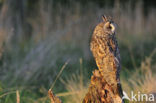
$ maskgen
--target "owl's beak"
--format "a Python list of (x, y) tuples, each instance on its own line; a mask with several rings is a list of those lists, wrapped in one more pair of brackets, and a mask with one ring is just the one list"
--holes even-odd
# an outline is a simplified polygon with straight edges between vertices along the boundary
[(115, 33), (116, 25), (115, 23), (110, 23), (110, 25), (112, 33)]

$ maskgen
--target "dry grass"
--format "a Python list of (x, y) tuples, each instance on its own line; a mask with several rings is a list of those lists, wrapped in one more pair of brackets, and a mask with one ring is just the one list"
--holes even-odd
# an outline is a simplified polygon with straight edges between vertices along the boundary
[[(141, 62), (141, 66), (134, 71), (133, 72), (127, 71), (126, 70), (127, 75), (130, 75), (130, 78), (125, 78), (129, 80), (128, 81), (123, 78), (121, 78), (122, 84), (124, 91), (126, 91), (127, 94), (130, 95), (131, 91), (134, 91), (134, 93), (137, 93), (138, 91), (142, 93), (156, 93), (156, 87), (155, 89), (156, 83), (156, 73), (152, 71), (155, 69), (156, 65), (152, 63), (152, 58), (156, 53), (156, 48), (151, 54), (148, 58), (147, 56), (145, 60)], [(83, 75), (83, 72), (82, 59), (80, 59), (80, 72), (81, 70), (80, 74), (73, 74), (69, 77), (71, 78), (67, 78), (66, 81), (61, 78), (59, 80), (64, 84), (62, 85), (66, 87), (67, 92), (57, 93), (56, 96), (65, 98), (65, 103), (80, 103), (84, 97), (88, 89), (88, 85), (85, 84), (90, 84), (85, 82), (84, 82), (83, 78), (84, 80), (85, 75)], [(18, 91), (9, 92), (0, 96), (1, 99), (2, 97), (10, 94), (11, 93), (16, 93), (17, 97), (17, 101), (21, 100), (19, 98), (19, 91), (17, 90)], [(40, 102), (43, 103), (48, 100), (47, 96), (45, 97), (43, 97), (36, 100), (34, 100), (34, 103)], [(123, 77), (122, 74), (121, 77)]]
[[(33, 17), (26, 18), (26, 20), (32, 28), (32, 34), (29, 38), (29, 41), (21, 38), (25, 38), (23, 29), (21, 25), (19, 14), (15, 15), (12, 9), (10, 8), (11, 4), (9, 3), (4, 3), (0, 12), (0, 57), (3, 50), (2, 60), (0, 67), (0, 81), (9, 87), (17, 84), (26, 86), (29, 85), (37, 85), (37, 87), (43, 85), (47, 86), (51, 85), (54, 81), (56, 76), (60, 70), (57, 68), (70, 58), (70, 62), (69, 65), (73, 65), (78, 64), (77, 61), (81, 56), (88, 64), (92, 57), (89, 48), (89, 44), (90, 36), (94, 27), (97, 23), (101, 21), (101, 15), (104, 14), (113, 16), (118, 25), (117, 34), (118, 39), (119, 43), (119, 47), (122, 45), (126, 46), (126, 48), (120, 48), (121, 52), (121, 56), (126, 57), (130, 54), (131, 58), (128, 58), (128, 63), (122, 65), (127, 68), (132, 69), (126, 65), (130, 62), (133, 62), (133, 68), (135, 68), (135, 72), (127, 71), (130, 76), (126, 82), (123, 78), (122, 82), (124, 90), (128, 93), (132, 90), (138, 90), (142, 92), (151, 93), (156, 92), (155, 88), (156, 84), (155, 80), (156, 80), (155, 74), (152, 70), (156, 69), (156, 65), (152, 61), (152, 56), (147, 57), (144, 61), (141, 61), (137, 64), (138, 57), (133, 56), (129, 53), (128, 55), (123, 53), (130, 52), (126, 49), (134, 50), (137, 56), (143, 54), (143, 58), (148, 55), (148, 53), (144, 54), (144, 52), (151, 52), (147, 45), (144, 45), (144, 43), (151, 43), (150, 48), (154, 49), (156, 28), (156, 19), (155, 21), (156, 14), (155, 9), (150, 9), (147, 16), (144, 16), (143, 10), (143, 6), (141, 2), (137, 3), (133, 10), (131, 6), (130, 7), (131, 2), (127, 3), (124, 8), (118, 1), (113, 8), (100, 8), (96, 5), (92, 4), (89, 4), (84, 7), (77, 3), (73, 3), (73, 4), (70, 8), (58, 7), (57, 14), (53, 8), (49, 3), (44, 2), (42, 0), (39, 5), (38, 9), (33, 13), (37, 16), (31, 16)], [(69, 73), (67, 73), (68, 77), (67, 80), (60, 79), (64, 85), (61, 86), (66, 88), (67, 92), (58, 93), (55, 95), (66, 98), (67, 103), (79, 103), (82, 99), (87, 91), (88, 83), (84, 82), (84, 78), (87, 78), (83, 72), (80, 68), (81, 74), (75, 74), (77, 66), (71, 68)], [(44, 103), (47, 99), (47, 97), (44, 97), (37, 100), (33, 98), (28, 98), (27, 101), (35, 102), (37, 103), (38, 101)], [(13, 92), (9, 92), (3, 95), (0, 95), (0, 98), (10, 94)], [(82, 60), (80, 60), (80, 65), (82, 64)], [(84, 67), (90, 69), (93, 67)], [(23, 96), (19, 99), (22, 101)], [(125, 62), (125, 58), (121, 61)], [(71, 72), (75, 72), (72, 75)]]
[(20, 103), (20, 95), (19, 90), (16, 90), (16, 100), (17, 102), (15, 103)]
[(122, 85), (125, 92), (126, 90), (126, 92), (129, 96), (131, 95), (131, 91), (132, 91), (137, 94), (139, 92), (143, 94), (145, 93), (146, 94), (156, 93), (156, 73), (153, 71), (156, 69), (156, 65), (154, 64), (152, 64), (152, 58), (156, 53), (156, 48), (151, 54), (148, 58), (147, 56), (145, 60), (141, 62), (141, 66), (138, 68), (134, 70), (136, 71), (130, 72), (127, 71), (129, 76), (131, 77), (127, 78), (126, 77), (126, 81), (124, 78), (120, 78), (122, 79)]
[[(88, 87), (81, 84), (82, 83), (80, 78), (82, 77), (78, 76), (77, 76), (73, 74), (71, 78), (67, 80), (68, 81), (63, 83), (66, 88), (68, 92), (64, 94), (63, 92), (62, 97), (63, 95), (66, 99), (66, 102), (69, 103), (81, 103), (84, 97), (87, 92), (88, 89), (86, 88)], [(58, 96), (60, 95), (58, 94), (57, 94)]]
[[(155, 93), (156, 91), (156, 77), (155, 72), (153, 72), (155, 68), (155, 64), (152, 64), (152, 58), (154, 54), (155, 56), (156, 52), (156, 48), (151, 54), (148, 58), (147, 56), (145, 60), (141, 62), (141, 66), (134, 71), (133, 72), (129, 72), (129, 75), (131, 75), (129, 79), (128, 77), (128, 82), (126, 81), (123, 82), (123, 85), (126, 85), (124, 86), (123, 86), (125, 90), (126, 91), (129, 93), (131, 92), (126, 90), (132, 90), (139, 91), (143, 93)], [(130, 86), (126, 86), (127, 85), (131, 85)]]
[[(123, 78), (121, 78), (122, 86), (123, 86), (123, 90), (126, 91), (127, 94), (130, 95), (131, 91), (134, 91), (134, 93), (138, 93), (138, 90), (141, 93), (151, 94), (152, 93), (156, 93), (156, 73), (152, 71), (155, 69), (156, 65), (154, 64), (152, 64), (152, 58), (156, 53), (156, 48), (151, 54), (148, 58), (147, 56), (145, 60), (141, 62), (141, 66), (134, 71), (133, 72), (127, 71), (126, 70), (127, 75), (130, 75), (130, 78), (125, 78), (129, 80), (128, 81)], [(64, 80), (60, 79), (62, 81), (68, 92), (64, 93), (60, 93), (56, 95), (61, 97), (63, 97), (62, 96), (66, 98), (66, 103), (80, 103), (84, 97), (87, 91), (88, 86), (82, 84), (89, 84), (87, 83), (83, 83), (83, 80), (80, 78), (82, 78), (82, 74), (76, 75), (77, 74), (72, 74), (70, 79), (69, 77), (66, 82)], [(86, 76), (84, 75), (83, 75), (84, 78)], [(123, 77), (122, 75), (121, 77)]]
[(66, 90), (69, 92), (65, 93), (58, 94), (56, 95), (61, 96), (68, 97), (66, 98), (67, 102), (68, 103), (81, 103), (84, 97), (87, 92), (87, 84), (89, 83), (84, 83), (84, 78), (82, 78), (86, 76), (84, 75), (83, 74), (83, 66), (82, 57), (80, 60), (80, 74), (71, 74), (70, 78), (66, 79), (66, 81), (65, 81), (62, 79), (60, 79), (62, 83), (63, 83), (66, 88)]
[[(4, 51), (5, 51), (3, 63), (11, 62), (7, 65), (2, 65), (2, 75), (0, 76), (2, 80), (11, 79), (9, 78), (14, 78), (14, 81), (22, 82), (17, 78), (21, 77), (23, 83), (24, 82), (28, 83), (26, 82), (32, 83), (42, 77), (42, 78), (47, 77), (45, 81), (50, 84), (55, 80), (53, 79), (59, 70), (56, 69), (58, 61), (62, 63), (62, 64), (70, 58), (72, 64), (77, 63), (75, 62), (79, 57), (83, 57), (86, 61), (91, 59), (91, 54), (89, 50), (89, 44), (90, 36), (94, 27), (101, 19), (101, 15), (104, 14), (108, 15), (112, 15), (115, 20), (119, 26), (117, 35), (119, 41), (123, 44), (127, 44), (131, 46), (134, 45), (129, 38), (128, 36), (138, 38), (138, 41), (141, 40), (152, 37), (154, 37), (153, 33), (156, 33), (155, 16), (156, 18), (155, 10), (149, 11), (147, 18), (143, 14), (143, 7), (139, 1), (133, 11), (131, 10), (131, 6), (125, 6), (128, 8), (122, 7), (118, 1), (113, 8), (100, 8), (94, 4), (90, 4), (86, 5), (87, 11), (82, 12), (83, 7), (79, 3), (74, 3), (70, 8), (66, 8), (60, 7), (56, 13), (50, 3), (48, 3), (41, 1), (39, 5), (39, 9), (35, 12), (37, 16), (30, 17), (25, 20), (31, 25), (32, 29), (32, 35), (29, 42), (24, 40), (19, 37), (25, 35), (21, 25), (19, 19), (18, 21), (19, 15), (16, 17), (11, 17), (13, 11), (9, 8), (11, 4), (4, 3), (1, 13), (2, 16), (1, 21), (3, 21), (3, 25), (0, 26), (0, 33), (0, 37), (2, 33), (7, 39), (0, 40), (0, 48), (2, 47), (1, 44), (5, 43)], [(11, 20), (14, 18), (16, 19), (14, 24)], [(49, 71), (53, 72), (55, 75), (51, 75)], [(6, 78), (7, 72), (12, 72), (9, 74)], [(21, 41), (17, 43), (16, 41)], [(17, 27), (15, 28), (16, 23)], [(130, 3), (126, 4), (130, 5)], [(12, 84), (10, 81), (10, 85)]]

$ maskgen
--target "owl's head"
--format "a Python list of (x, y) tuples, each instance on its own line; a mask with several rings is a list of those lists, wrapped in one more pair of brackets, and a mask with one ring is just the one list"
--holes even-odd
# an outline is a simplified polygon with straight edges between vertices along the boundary
[(116, 29), (116, 25), (112, 19), (109, 17), (108, 19), (104, 14), (102, 17), (103, 21), (103, 25), (104, 23), (103, 28), (105, 32), (110, 34), (114, 34)]

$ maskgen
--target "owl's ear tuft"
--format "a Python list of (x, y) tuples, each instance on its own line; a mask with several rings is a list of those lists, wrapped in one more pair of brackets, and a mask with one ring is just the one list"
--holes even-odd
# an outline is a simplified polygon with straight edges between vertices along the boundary
[(107, 17), (104, 15), (102, 15), (102, 18), (105, 23), (107, 21)]

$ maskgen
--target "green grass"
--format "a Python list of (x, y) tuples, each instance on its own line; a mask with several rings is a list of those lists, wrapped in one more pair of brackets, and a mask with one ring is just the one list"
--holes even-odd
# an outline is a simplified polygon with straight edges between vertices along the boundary
[[(117, 37), (120, 50), (121, 58), (121, 63), (122, 67), (121, 76), (122, 83), (124, 90), (128, 93), (132, 90), (136, 89), (147, 93), (154, 93), (156, 92), (154, 88), (155, 84), (156, 66), (156, 54), (154, 53), (156, 46), (156, 38), (155, 19), (156, 15), (154, 10), (149, 12), (147, 17), (144, 16), (142, 12), (143, 8), (137, 4), (133, 12), (129, 6), (125, 9), (124, 7), (100, 8), (97, 5), (91, 4), (86, 5), (87, 11), (83, 10), (82, 6), (76, 3), (73, 3), (73, 7), (67, 8), (58, 9), (56, 15), (51, 8), (52, 7), (45, 6), (44, 2), (41, 2), (39, 9), (35, 9), (37, 10), (31, 12), (37, 15), (32, 17), (27, 17), (27, 21), (31, 27), (31, 31), (32, 33), (30, 37), (26, 37), (24, 31), (19, 27), (20, 23), (15, 31), (16, 33), (9, 31), (13, 29), (9, 26), (14, 24), (9, 20), (18, 17), (12, 17), (9, 13), (10, 8), (4, 12), (10, 16), (3, 15), (5, 14), (0, 12), (0, 16), (4, 17), (5, 21), (1, 18), (5, 26), (0, 24), (0, 54), (3, 49), (2, 55), (0, 59), (0, 103), (9, 103), (16, 102), (16, 90), (19, 90), (20, 97), (21, 103), (50, 103), (50, 102), (47, 96), (47, 93), (49, 89), (54, 82), (56, 77), (59, 73), (64, 63), (70, 60), (68, 64), (65, 68), (60, 76), (57, 80), (53, 88), (53, 92), (58, 96), (59, 96), (64, 103), (80, 103), (86, 92), (90, 81), (90, 78), (94, 69), (97, 68), (95, 62), (91, 53), (89, 49), (89, 42), (94, 28), (101, 20), (100, 16), (104, 13), (108, 15), (112, 15), (115, 21), (118, 25), (117, 32)], [(2, 6), (5, 10), (6, 3)], [(22, 34), (14, 34), (19, 32)], [(62, 13), (64, 17), (62, 20)], [(16, 23), (18, 24), (18, 20)]]

